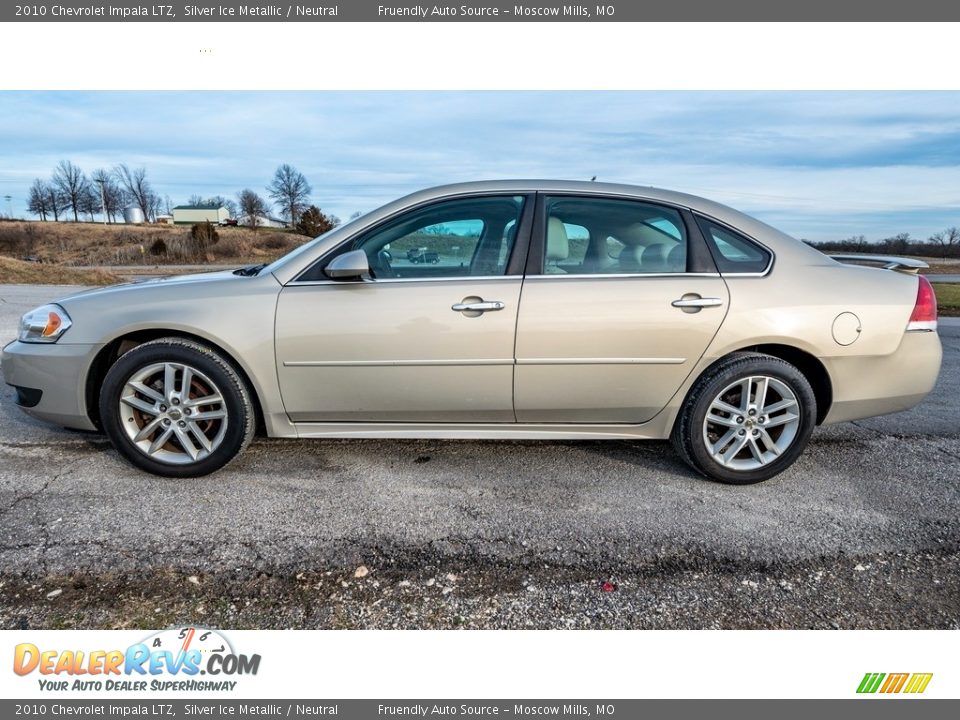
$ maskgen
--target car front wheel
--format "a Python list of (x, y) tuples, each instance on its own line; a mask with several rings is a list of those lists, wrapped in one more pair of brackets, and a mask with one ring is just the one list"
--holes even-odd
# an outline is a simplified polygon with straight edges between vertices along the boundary
[(137, 467), (152, 473), (169, 477), (196, 477), (206, 475), (223, 467), (245, 448), (253, 436), (255, 415), (248, 389), (236, 370), (212, 349), (193, 341), (179, 338), (164, 338), (140, 345), (121, 356), (108, 372), (103, 384), (99, 406), (103, 428), (117, 450)]
[(815, 395), (806, 377), (793, 365), (779, 358), (757, 353), (737, 353), (713, 366), (695, 383), (686, 400), (671, 436), (674, 447), (685, 461), (698, 472), (712, 479), (731, 484), (749, 484), (764, 481), (787, 469), (801, 454), (808, 442), (816, 422), (817, 410)]

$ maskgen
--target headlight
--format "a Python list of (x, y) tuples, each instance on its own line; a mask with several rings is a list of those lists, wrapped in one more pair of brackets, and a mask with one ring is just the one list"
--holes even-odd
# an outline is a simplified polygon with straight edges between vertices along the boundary
[(57, 305), (51, 304), (39, 307), (25, 314), (21, 319), (18, 339), (22, 342), (33, 343), (54, 343), (71, 327), (72, 322), (66, 311)]

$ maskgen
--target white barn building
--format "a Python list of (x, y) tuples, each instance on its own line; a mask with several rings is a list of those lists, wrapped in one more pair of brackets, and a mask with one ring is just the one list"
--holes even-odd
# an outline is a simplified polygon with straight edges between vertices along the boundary
[(200, 223), (207, 221), (213, 224), (219, 224), (230, 217), (229, 211), (224, 207), (206, 207), (182, 205), (172, 208), (173, 220), (173, 225), (183, 225)]

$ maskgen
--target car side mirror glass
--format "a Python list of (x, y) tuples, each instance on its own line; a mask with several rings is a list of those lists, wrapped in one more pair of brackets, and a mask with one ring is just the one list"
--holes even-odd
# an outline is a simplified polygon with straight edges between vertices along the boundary
[(337, 280), (353, 280), (366, 279), (370, 277), (369, 260), (364, 250), (355, 250), (340, 255), (335, 258), (325, 267), (324, 272), (329, 278)]

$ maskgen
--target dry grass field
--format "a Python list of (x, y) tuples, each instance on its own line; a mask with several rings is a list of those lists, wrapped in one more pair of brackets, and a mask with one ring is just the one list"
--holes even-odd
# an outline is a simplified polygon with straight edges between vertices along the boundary
[(110, 272), (99, 269), (81, 269), (46, 263), (26, 262), (6, 257), (0, 256), (0, 284), (53, 284), (76, 285), (108, 285), (124, 282), (123, 278)]
[(106, 225), (95, 223), (0, 221), (0, 255), (16, 259), (35, 258), (43, 262), (69, 266), (159, 265), (167, 264), (206, 263), (243, 264), (269, 262), (310, 239), (294, 232), (263, 228), (256, 231), (237, 227), (217, 227), (217, 242), (202, 244), (191, 238), (190, 226), (142, 225)]

